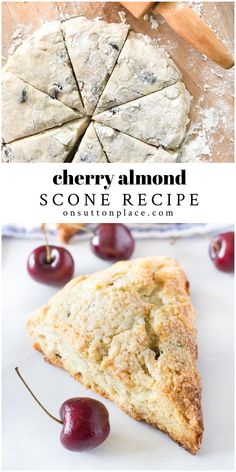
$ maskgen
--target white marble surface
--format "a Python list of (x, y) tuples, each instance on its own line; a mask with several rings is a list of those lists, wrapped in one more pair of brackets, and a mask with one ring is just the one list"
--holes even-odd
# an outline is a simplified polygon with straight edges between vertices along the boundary
[[(30, 396), (15, 374), (14, 368), (17, 364), (35, 393), (50, 411), (56, 415), (62, 402), (69, 397), (85, 395), (97, 398), (95, 394), (86, 390), (66, 373), (44, 362), (42, 356), (32, 349), (30, 340), (24, 329), (24, 322), (26, 315), (46, 302), (51, 295), (55, 292), (54, 288), (38, 284), (29, 277), (26, 270), (26, 262), (29, 252), (38, 245), (38, 241), (6, 239), (3, 242), (3, 450), (3, 469), (84, 470), (92, 469), (107, 470), (149, 469), (156, 470), (200, 470), (233, 469), (233, 276), (216, 271), (208, 256), (208, 236), (178, 240), (174, 244), (167, 240), (146, 240), (137, 242), (134, 257), (158, 254), (177, 257), (187, 273), (191, 284), (192, 301), (197, 311), (197, 320), (199, 351), (199, 360), (198, 365), (203, 385), (203, 407), (205, 430), (202, 448), (197, 456), (192, 456), (172, 441), (163, 433), (128, 417), (109, 401), (103, 400), (110, 411), (111, 433), (107, 441), (99, 448), (87, 453), (77, 453), (69, 452), (61, 446), (59, 440), (60, 426), (47, 417)], [(76, 261), (76, 274), (95, 271), (109, 265), (93, 256), (89, 249), (88, 242), (73, 242), (69, 247)]]

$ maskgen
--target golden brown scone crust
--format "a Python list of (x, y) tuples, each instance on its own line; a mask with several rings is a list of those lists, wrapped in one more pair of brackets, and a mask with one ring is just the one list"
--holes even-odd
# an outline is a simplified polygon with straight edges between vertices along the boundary
[(47, 360), (53, 364), (62, 367), (86, 386), (116, 403), (127, 413), (136, 419), (143, 420), (164, 431), (172, 438), (191, 453), (195, 454), (200, 447), (203, 431), (201, 404), (201, 382), (196, 368), (197, 350), (194, 322), (195, 316), (189, 296), (189, 284), (183, 271), (174, 259), (163, 257), (152, 257), (136, 260), (120, 262), (101, 272), (73, 279), (44, 306), (27, 319), (27, 329), (34, 339), (36, 348), (44, 353)]

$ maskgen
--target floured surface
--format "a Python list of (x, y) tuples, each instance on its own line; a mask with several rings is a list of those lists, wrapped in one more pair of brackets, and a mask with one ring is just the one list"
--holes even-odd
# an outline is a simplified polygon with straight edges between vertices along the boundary
[[(177, 35), (164, 21), (159, 15), (152, 15), (156, 22), (152, 25), (149, 14), (146, 21), (134, 19), (129, 13), (124, 14), (125, 10), (117, 3), (79, 3), (74, 2), (46, 3), (32, 3), (29, 11), (26, 3), (18, 3), (3, 3), (3, 56), (7, 59), (9, 47), (14, 48), (11, 37), (15, 33), (14, 43), (18, 42), (46, 21), (50, 21), (54, 19), (67, 19), (72, 16), (85, 15), (89, 18), (100, 17), (107, 22), (119, 22), (123, 19), (127, 21), (135, 31), (150, 35), (171, 54), (173, 59), (183, 74), (183, 79), (193, 98), (190, 117), (192, 121), (186, 147), (183, 150), (183, 160), (198, 161), (201, 154), (203, 160), (217, 162), (233, 162), (233, 77), (234, 69), (224, 70), (209, 60), (205, 60), (202, 55), (195, 50)], [(194, 2), (193, 9), (201, 13), (203, 18), (224, 41), (231, 51), (233, 47), (233, 3), (202, 3)]]

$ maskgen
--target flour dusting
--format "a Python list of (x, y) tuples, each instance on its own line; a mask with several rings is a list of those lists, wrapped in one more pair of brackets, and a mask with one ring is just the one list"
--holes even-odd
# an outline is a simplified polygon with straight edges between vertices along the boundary
[[(191, 121), (186, 136), (182, 145), (182, 157), (178, 158), (182, 162), (209, 162), (218, 159), (223, 161), (222, 149), (226, 148), (231, 161), (233, 156), (233, 138), (234, 128), (232, 96), (233, 92), (234, 72), (234, 67), (226, 71), (210, 60), (206, 56), (190, 46), (186, 55), (185, 74), (193, 78), (191, 82), (187, 82), (187, 86), (190, 90), (193, 86), (193, 96), (191, 110)], [(226, 40), (222, 38), (223, 33), (219, 31), (219, 10), (213, 3), (211, 10), (211, 21), (208, 20), (209, 16), (207, 6), (202, 2), (188, 2), (188, 4), (213, 30), (219, 39), (226, 43)], [(168, 55), (178, 62), (178, 57), (180, 54), (179, 43), (165, 36), (159, 27), (159, 34), (155, 41), (159, 46), (163, 47)], [(194, 80), (195, 76), (198, 78), (195, 84)], [(232, 43), (227, 46), (232, 48)]]
[(11, 42), (12, 42), (8, 52), (10, 56), (11, 56), (22, 43), (26, 38), (32, 31), (32, 29), (29, 25), (19, 24), (18, 24), (17, 28), (14, 32), (11, 38)]
[(125, 23), (123, 24), (127, 23), (126, 18), (126, 12), (124, 11), (118, 11), (118, 14), (122, 23)]
[(151, 25), (151, 29), (156, 30), (158, 29), (159, 25), (159, 24), (156, 18), (155, 18), (151, 15), (149, 19)]
[(220, 120), (223, 118), (219, 112), (214, 108), (209, 108), (201, 109), (199, 105), (197, 105), (198, 110), (198, 116), (200, 117), (200, 121), (196, 123), (192, 122), (191, 123), (183, 144), (182, 147), (182, 151), (181, 162), (196, 162), (200, 161), (204, 157), (208, 157), (208, 162), (212, 160), (211, 157), (211, 146), (214, 132), (216, 132), (219, 125)]
[(164, 19), (159, 15), (158, 16), (154, 16), (151, 14), (146, 13), (143, 18), (144, 21), (148, 21), (150, 24), (152, 30), (158, 30), (159, 26), (164, 23)]
[(189, 1), (188, 3), (189, 5), (198, 16), (202, 17), (202, 3), (198, 1)]

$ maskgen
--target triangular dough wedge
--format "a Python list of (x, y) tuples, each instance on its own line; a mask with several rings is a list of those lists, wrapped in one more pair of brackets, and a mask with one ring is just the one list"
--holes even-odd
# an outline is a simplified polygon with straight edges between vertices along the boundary
[(173, 85), (149, 95), (111, 109), (95, 116), (94, 120), (118, 130), (147, 143), (158, 146), (159, 145), (172, 149), (179, 147), (185, 135), (187, 123), (189, 122), (188, 115), (190, 108), (190, 96), (182, 82), (178, 82)]
[(58, 126), (67, 122), (83, 116), (81, 114), (74, 111), (57, 100), (53, 99), (46, 94), (33, 87), (14, 75), (8, 72), (4, 72), (2, 86), (2, 109), (3, 137), (4, 141), (8, 143), (14, 140), (38, 133), (45, 130)]
[(56, 128), (28, 137), (12, 142), (3, 147), (3, 162), (19, 163), (28, 162), (52, 162), (64, 162), (65, 160), (72, 151), (78, 140), (83, 133), (89, 121), (87, 118), (82, 118), (69, 123), (68, 123)]
[(26, 82), (68, 106), (79, 111), (83, 112), (83, 106), (81, 100), (64, 41), (61, 29), (61, 23), (58, 21), (53, 21), (45, 24), (28, 39), (21, 44), (9, 59), (6, 66), (6, 70), (16, 75)]
[(121, 23), (110, 24), (100, 20), (89, 20), (83, 17), (77, 17), (64, 22), (62, 26), (68, 51), (80, 89), (81, 95), (87, 115), (92, 115), (94, 110), (106, 84), (112, 72), (117, 59), (127, 36), (129, 27), (128, 25)]
[(197, 350), (194, 325), (194, 313), (188, 293), (189, 284), (182, 270), (174, 259), (162, 257), (152, 257), (118, 263), (103, 271), (92, 275), (77, 277), (69, 283), (51, 299), (49, 303), (34, 313), (27, 321), (28, 332), (34, 339), (34, 347), (44, 353), (47, 360), (53, 364), (62, 367), (87, 387), (114, 401), (126, 412), (137, 420), (143, 420), (164, 431), (174, 440), (194, 455), (201, 444), (203, 429), (201, 409), (201, 383), (196, 367)]
[(178, 152), (174, 151), (167, 151), (161, 147), (152, 146), (134, 138), (99, 123), (95, 123), (96, 132), (102, 145), (108, 159), (112, 163), (121, 162), (144, 163), (149, 163), (154, 162), (158, 163), (162, 162), (165, 163), (172, 163), (177, 161), (178, 156)]
[(155, 92), (163, 88), (172, 84), (181, 79), (181, 74), (171, 59), (166, 54), (163, 48), (158, 47), (150, 37), (131, 31), (129, 34), (124, 46), (118, 59), (117, 63), (101, 97), (95, 112), (96, 114), (115, 106), (126, 103), (135, 99)]
[(94, 128), (94, 124), (95, 123), (91, 122), (82, 139), (78, 150), (74, 156), (73, 163), (79, 163), (77, 162), (88, 163), (94, 162), (98, 163), (100, 162), (107, 163), (107, 160)]

